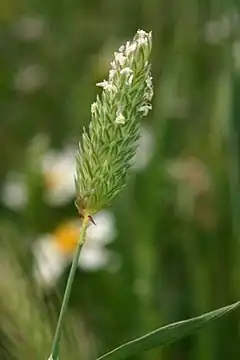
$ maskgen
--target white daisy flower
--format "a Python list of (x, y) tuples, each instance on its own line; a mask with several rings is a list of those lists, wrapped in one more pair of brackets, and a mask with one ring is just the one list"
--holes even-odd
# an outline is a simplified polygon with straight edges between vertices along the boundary
[[(79, 238), (79, 236), (81, 229), (79, 219), (65, 222), (60, 226), (51, 234), (47, 234), (40, 237), (36, 240), (33, 246), (33, 252), (35, 260), (34, 274), (36, 278), (42, 285), (49, 286), (53, 286), (70, 263)], [(87, 230), (86, 239), (80, 255), (79, 266), (83, 271), (92, 272), (102, 269), (113, 268), (116, 258), (116, 254), (112, 251), (108, 250), (105, 246), (114, 240), (116, 236), (115, 218), (111, 212), (105, 210), (98, 213), (94, 218), (96, 226), (91, 224)]]
[(37, 281), (41, 284), (49, 286), (54, 286), (61, 275), (69, 263), (69, 259), (68, 256), (64, 256), (62, 252), (60, 251), (58, 246), (55, 240), (54, 236), (50, 235), (51, 234), (46, 234), (37, 239), (34, 244), (33, 249), (33, 254), (35, 259), (34, 270), (34, 275)]

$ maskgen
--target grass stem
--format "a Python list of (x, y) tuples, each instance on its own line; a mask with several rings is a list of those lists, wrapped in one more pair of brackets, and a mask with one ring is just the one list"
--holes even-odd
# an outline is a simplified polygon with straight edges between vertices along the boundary
[(88, 215), (85, 215), (85, 216), (82, 223), (79, 241), (75, 252), (70, 271), (68, 278), (66, 287), (63, 299), (59, 316), (52, 346), (51, 356), (50, 356), (49, 360), (58, 360), (59, 358), (59, 344), (60, 340), (61, 332), (63, 325), (64, 316), (66, 312), (70, 296), (73, 283), (79, 259), (81, 249), (83, 244), (88, 222), (89, 220)]

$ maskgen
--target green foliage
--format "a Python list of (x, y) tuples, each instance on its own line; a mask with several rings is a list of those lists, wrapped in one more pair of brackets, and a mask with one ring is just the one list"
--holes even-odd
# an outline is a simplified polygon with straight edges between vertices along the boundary
[[(239, 249), (240, 229), (240, 185), (240, 127), (239, 6), (237, 1), (199, 0), (139, 0), (27, 1), (0, 1), (0, 16), (2, 23), (0, 73), (1, 112), (0, 127), (0, 250), (2, 254), (2, 238), (13, 243), (12, 249), (21, 248), (25, 255), (24, 269), (27, 275), (33, 274), (34, 260), (31, 255), (33, 244), (43, 235), (51, 236), (55, 228), (78, 216), (71, 197), (64, 203), (53, 205), (46, 200), (47, 186), (43, 174), (36, 171), (41, 157), (38, 153), (33, 153), (29, 144), (38, 139), (48, 139), (47, 148), (59, 153), (68, 145), (76, 145), (79, 141), (79, 130), (89, 123), (90, 105), (96, 97), (95, 84), (106, 77), (111, 53), (140, 28), (151, 29), (154, 35), (151, 59), (154, 82), (153, 111), (142, 120), (142, 125), (151, 131), (153, 150), (143, 170), (134, 170), (128, 185), (108, 210), (114, 215), (117, 229), (114, 241), (105, 245), (108, 252), (116, 255), (107, 266), (92, 272), (79, 268), (75, 280), (69, 308), (78, 338), (79, 352), (74, 346), (65, 346), (78, 354), (78, 359), (94, 359), (101, 354), (164, 324), (202, 314), (240, 299), (240, 253)], [(133, 356), (131, 360), (236, 360), (240, 358), (238, 313), (234, 312), (231, 316), (204, 328), (198, 334), (184, 338), (175, 343)], [(0, 323), (0, 340), (3, 360), (21, 359), (19, 349), (23, 346), (31, 347), (20, 335), (25, 332), (22, 327), (3, 327)], [(21, 207), (11, 207), (4, 201), (3, 192), (10, 175), (21, 172), (27, 195), (26, 204)], [(60, 305), (56, 293), (62, 298), (68, 273), (66, 269), (51, 288), (41, 287), (41, 300), (50, 305), (55, 319)], [(1, 290), (1, 299), (17, 295), (15, 281), (11, 281), (10, 272), (2, 270), (2, 260), (0, 280), (4, 279), (9, 286), (5, 293)], [(19, 198), (19, 188), (11, 187), (10, 191), (16, 203)], [(4, 260), (11, 267), (11, 257), (3, 252)], [(16, 317), (16, 312), (12, 310), (7, 313), (8, 319)], [(36, 358), (30, 350), (23, 360)], [(29, 286), (31, 294), (35, 294), (32, 280)], [(19, 316), (24, 316), (19, 299)], [(73, 359), (68, 350), (63, 358)], [(49, 324), (53, 332), (56, 320)], [(49, 342), (46, 346), (46, 359), (49, 353)], [(72, 328), (67, 322), (66, 333)], [(14, 339), (14, 347), (8, 337)], [(16, 281), (20, 286), (19, 275)]]
[(222, 316), (227, 314), (235, 309), (240, 306), (240, 301), (239, 301), (231, 305), (218, 309), (197, 317), (187, 320), (167, 325), (158, 329), (139, 338), (122, 345), (115, 349), (104, 355), (100, 357), (96, 360), (109, 359), (119, 360), (128, 358), (133, 355), (138, 355), (144, 351), (149, 350), (156, 347), (166, 345), (192, 333), (193, 332), (200, 329), (209, 323), (218, 318)]
[[(7, 274), (7, 278), (1, 277), (0, 282), (1, 294), (3, 294), (1, 301), (1, 339), (5, 340), (1, 347), (1, 356), (4, 354), (3, 347), (6, 351), (6, 359), (17, 359), (21, 360), (33, 358), (37, 360), (47, 359), (52, 339), (52, 321), (55, 316), (51, 309), (47, 307), (43, 300), (43, 294), (37, 284), (31, 276), (26, 276), (21, 263), (21, 257), (18, 250), (13, 248), (13, 244), (8, 243), (2, 247), (1, 258), (1, 271)], [(77, 343), (76, 333), (70, 315), (67, 319), (68, 327), (68, 331), (67, 336), (63, 336), (61, 347), (63, 356), (77, 360), (81, 352)]]

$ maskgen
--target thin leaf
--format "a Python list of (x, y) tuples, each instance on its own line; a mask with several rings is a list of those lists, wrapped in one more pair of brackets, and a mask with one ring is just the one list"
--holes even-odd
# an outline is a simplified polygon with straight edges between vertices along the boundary
[(206, 325), (210, 322), (232, 311), (240, 306), (240, 301), (235, 303), (210, 312), (197, 317), (167, 325), (151, 332), (139, 338), (133, 340), (120, 346), (113, 350), (99, 357), (97, 360), (108, 359), (116, 360), (129, 358), (128, 357), (156, 347), (164, 345), (177, 340), (197, 330)]

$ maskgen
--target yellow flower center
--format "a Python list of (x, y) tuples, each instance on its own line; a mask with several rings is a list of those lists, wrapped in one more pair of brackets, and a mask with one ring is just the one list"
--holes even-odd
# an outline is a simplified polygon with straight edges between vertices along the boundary
[(62, 173), (52, 170), (53, 171), (49, 171), (45, 174), (44, 175), (44, 181), (47, 188), (51, 190), (56, 188), (58, 186), (62, 179), (65, 175), (66, 174)]
[(66, 254), (71, 254), (74, 250), (78, 242), (79, 237), (80, 233), (79, 226), (76, 225), (78, 224), (70, 223), (65, 223), (57, 228), (54, 232), (53, 235), (56, 243), (60, 251)]

